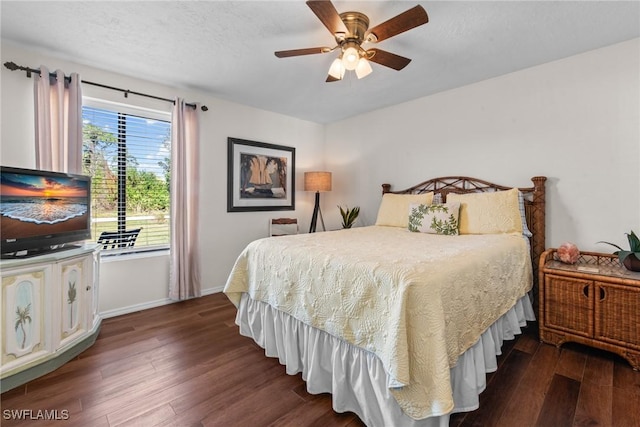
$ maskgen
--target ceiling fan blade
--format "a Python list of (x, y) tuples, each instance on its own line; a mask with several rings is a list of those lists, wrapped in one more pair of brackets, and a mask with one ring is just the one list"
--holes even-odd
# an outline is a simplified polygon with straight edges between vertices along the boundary
[(328, 75), (326, 81), (327, 82), (331, 82), (340, 81), (341, 79), (336, 78), (330, 75)]
[(332, 49), (328, 47), (315, 47), (313, 48), (296, 49), (292, 50), (278, 51), (275, 52), (275, 56), (281, 58), (288, 57), (305, 55), (326, 53), (331, 51)]
[(347, 33), (347, 29), (334, 6), (329, 0), (308, 0), (306, 3), (308, 6), (316, 15), (325, 26), (332, 34), (339, 33)]
[(408, 65), (411, 61), (411, 59), (404, 57), (382, 50), (375, 48), (373, 48), (366, 51), (368, 60), (379, 64), (399, 71)]
[(365, 37), (366, 40), (371, 35), (376, 37), (368, 41), (379, 42), (416, 27), (428, 23), (428, 15), (422, 6), (418, 5), (378, 25), (368, 30)]

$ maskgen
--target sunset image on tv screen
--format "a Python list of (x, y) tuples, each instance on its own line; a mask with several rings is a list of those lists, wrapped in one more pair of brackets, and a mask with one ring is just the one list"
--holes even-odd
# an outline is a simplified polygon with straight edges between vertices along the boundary
[(88, 182), (68, 177), (51, 177), (23, 174), (3, 173), (0, 182), (0, 232), (3, 240), (17, 238), (30, 237), (62, 232), (86, 229), (88, 210)]

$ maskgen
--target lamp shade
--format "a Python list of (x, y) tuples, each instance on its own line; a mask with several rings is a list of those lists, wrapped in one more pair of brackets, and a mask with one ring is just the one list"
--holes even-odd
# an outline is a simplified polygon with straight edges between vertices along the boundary
[(332, 187), (331, 172), (325, 172), (316, 171), (312, 172), (305, 172), (304, 177), (304, 191), (313, 191), (322, 192), (331, 191)]
[(356, 68), (359, 58), (360, 58), (358, 50), (355, 47), (351, 46), (344, 50), (344, 52), (342, 57), (342, 61), (344, 66), (347, 70), (353, 70)]
[(368, 61), (364, 58), (360, 58), (356, 67), (355, 71), (358, 79), (365, 77), (371, 73), (372, 69)]
[(336, 58), (333, 62), (329, 70), (328, 74), (336, 79), (340, 80), (344, 77), (345, 71), (345, 69), (341, 59), (340, 58)]

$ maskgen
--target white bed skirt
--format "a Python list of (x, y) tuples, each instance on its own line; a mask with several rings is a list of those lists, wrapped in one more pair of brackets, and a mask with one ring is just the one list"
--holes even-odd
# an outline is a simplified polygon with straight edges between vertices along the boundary
[[(380, 360), (373, 354), (317, 329), (307, 325), (263, 302), (252, 300), (247, 294), (243, 294), (237, 313), (236, 320), (242, 335), (253, 338), (257, 344), (264, 348), (266, 356), (278, 358), (281, 364), (285, 365), (287, 374), (294, 375), (301, 372), (310, 394), (332, 393), (333, 409), (337, 412), (355, 412), (368, 427), (422, 427), (449, 426), (449, 414), (418, 420), (412, 419), (403, 412), (388, 389), (387, 375)], [(529, 296), (525, 295), (504, 315), (484, 332), (478, 342), (460, 357), (456, 366), (450, 370), (455, 407), (452, 413), (473, 411), (479, 407), (479, 394), (486, 388), (486, 373), (497, 370), (496, 355), (500, 355), (503, 341), (514, 339), (526, 322), (536, 320)]]

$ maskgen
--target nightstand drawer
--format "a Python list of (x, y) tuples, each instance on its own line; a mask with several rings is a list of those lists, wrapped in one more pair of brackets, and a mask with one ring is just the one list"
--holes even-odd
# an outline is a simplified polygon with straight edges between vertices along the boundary
[(543, 321), (546, 326), (579, 334), (592, 338), (594, 333), (593, 314), (594, 288), (592, 281), (564, 277), (549, 274), (545, 276), (544, 285), (544, 317)]
[(616, 344), (624, 344), (640, 350), (640, 288), (633, 288), (626, 286), (621, 286), (600, 282), (596, 282), (596, 297), (598, 301), (595, 307), (596, 312), (595, 333), (596, 339), (602, 340)]

